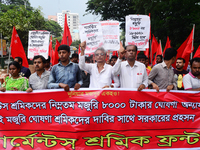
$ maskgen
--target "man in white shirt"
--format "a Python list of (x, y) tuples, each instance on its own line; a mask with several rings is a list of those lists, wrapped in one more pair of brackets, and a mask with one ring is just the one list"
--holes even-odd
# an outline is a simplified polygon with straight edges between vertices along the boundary
[[(85, 54), (84, 56), (86, 46), (86, 42), (85, 41), (81, 43), (81, 53), (79, 59), (79, 65), (80, 69), (85, 71), (89, 73), (90, 75), (90, 83), (89, 88), (104, 88), (113, 87), (117, 88), (119, 87), (119, 83), (118, 76), (113, 76), (112, 71), (112, 66), (107, 64), (106, 63), (106, 51), (102, 48), (98, 48), (95, 52), (95, 57), (96, 63), (94, 64), (89, 64), (85, 63)], [(114, 79), (114, 84), (112, 84), (112, 79)]]
[[(120, 48), (119, 53), (120, 54), (118, 59), (114, 66), (113, 67), (113, 74), (116, 75), (120, 75), (120, 87), (123, 88), (137, 88), (138, 91), (140, 91), (146, 88), (148, 84), (148, 79), (145, 65), (135, 60), (137, 52), (137, 46), (133, 45), (128, 45), (125, 50), (123, 47)], [(122, 57), (123, 59), (124, 55), (126, 56), (127, 60), (122, 62)]]

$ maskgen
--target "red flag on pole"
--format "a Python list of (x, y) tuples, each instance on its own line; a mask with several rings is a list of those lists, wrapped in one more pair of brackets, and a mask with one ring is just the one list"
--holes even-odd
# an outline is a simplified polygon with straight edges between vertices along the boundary
[(200, 57), (200, 44), (198, 48), (196, 51), (194, 56), (193, 57), (193, 58)]
[(146, 48), (146, 51), (144, 51), (144, 56), (145, 54), (148, 59), (149, 57), (149, 48)]
[(153, 62), (153, 65), (157, 64), (156, 63), (157, 54), (158, 55), (162, 55), (162, 52), (161, 41), (158, 46), (155, 58)]
[(165, 51), (167, 48), (171, 48), (171, 39), (170, 41), (168, 36), (167, 35), (167, 39), (165, 47), (163, 53), (163, 57), (165, 53)]
[(54, 60), (52, 64), (54, 65), (57, 64), (59, 59), (58, 53), (57, 49), (58, 51), (58, 48), (60, 45), (59, 41), (56, 39), (56, 42), (54, 56)]
[(53, 50), (54, 52), (52, 45), (52, 35), (50, 40), (49, 47), (49, 51), (48, 56), (52, 57), (51, 58), (50, 62), (52, 63), (53, 61)]
[(65, 13), (65, 19), (64, 28), (63, 37), (61, 43), (61, 44), (65, 44), (70, 46), (72, 42), (72, 40), (69, 28), (67, 22), (67, 16)]
[[(151, 59), (153, 63), (155, 62), (156, 58), (157, 48), (158, 50), (159, 45), (154, 35), (153, 35), (151, 47), (152, 57), (152, 59)], [(155, 65), (154, 63), (153, 65)]]
[[(190, 54), (193, 50), (193, 45), (192, 47), (193, 41), (193, 37), (194, 31), (193, 33), (194, 29), (195, 28), (193, 28), (190, 34), (186, 40), (184, 42), (178, 49), (177, 52), (177, 57), (175, 58), (179, 58), (180, 57), (185, 59), (185, 65), (183, 69), (185, 69), (186, 71), (187, 68), (190, 56)], [(171, 65), (175, 68), (176, 68), (176, 60), (174, 64)]]
[(10, 48), (11, 46), (11, 54), (14, 60), (15, 57), (21, 57), (23, 61), (22, 66), (29, 68), (27, 67), (29, 67), (25, 52), (22, 44), (20, 39), (14, 26), (13, 25), (13, 30), (12, 34), (11, 43)]

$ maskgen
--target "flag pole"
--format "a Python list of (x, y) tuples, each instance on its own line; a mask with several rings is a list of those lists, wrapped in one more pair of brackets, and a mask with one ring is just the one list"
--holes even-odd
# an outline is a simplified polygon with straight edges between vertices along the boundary
[(7, 73), (8, 74), (9, 67), (10, 59), (11, 47), (10, 47), (8, 52), (9, 52), (8, 62)]
[(163, 51), (161, 41), (162, 40), (159, 40), (161, 48), (162, 53)]
[(194, 37), (195, 25), (194, 23), (193, 26), (193, 35), (192, 44), (191, 51), (192, 51), (190, 55), (190, 59), (194, 58), (193, 57), (193, 47)]

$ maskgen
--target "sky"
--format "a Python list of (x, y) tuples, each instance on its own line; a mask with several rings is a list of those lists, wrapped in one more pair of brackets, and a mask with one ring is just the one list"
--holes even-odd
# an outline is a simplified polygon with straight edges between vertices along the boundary
[(89, 0), (29, 0), (30, 3), (32, 7), (36, 8), (41, 7), (42, 9), (43, 16), (46, 18), (48, 18), (48, 15), (56, 15), (56, 13), (61, 13), (63, 9), (64, 10), (68, 10), (72, 12), (70, 13), (78, 13), (79, 15), (79, 19), (81, 24), (95, 21), (99, 21), (100, 20), (100, 16), (95, 16), (91, 14), (90, 14), (83, 16), (83, 15), (87, 13), (85, 11), (87, 7), (86, 2)]

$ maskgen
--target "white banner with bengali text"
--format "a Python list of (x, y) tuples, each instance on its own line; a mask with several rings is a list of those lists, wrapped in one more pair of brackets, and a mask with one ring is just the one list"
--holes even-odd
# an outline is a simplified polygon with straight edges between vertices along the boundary
[(50, 32), (48, 31), (40, 30), (37, 30), (33, 31), (29, 31), (28, 49), (28, 57), (29, 59), (33, 59), (33, 57), (37, 55), (41, 55), (47, 59), (48, 57), (49, 46), (49, 42)]
[(149, 44), (150, 26), (150, 17), (146, 15), (129, 15), (127, 16), (126, 17), (126, 45), (135, 45), (137, 46), (139, 51), (145, 51), (146, 48), (149, 48)]
[(120, 35), (119, 26), (119, 22), (117, 21), (102, 21), (101, 23), (100, 21), (102, 28), (104, 43), (104, 48), (107, 50), (114, 51), (119, 50), (120, 46), (120, 38), (119, 40)]
[(98, 47), (103, 47), (103, 37), (101, 24), (98, 22), (93, 22), (95, 23), (91, 23), (83, 24), (79, 26), (79, 30), (81, 42), (86, 41), (86, 48), (85, 52), (86, 54), (90, 54), (94, 52)]

